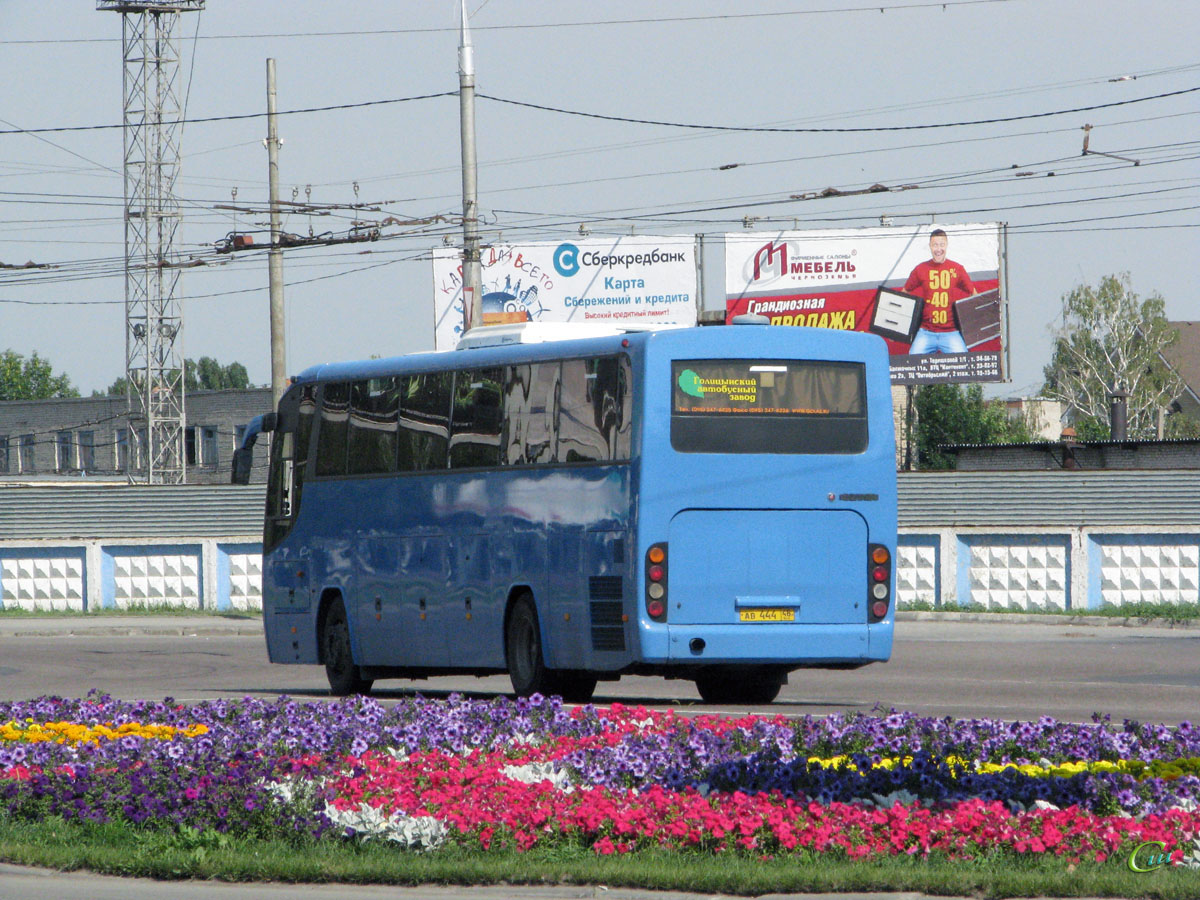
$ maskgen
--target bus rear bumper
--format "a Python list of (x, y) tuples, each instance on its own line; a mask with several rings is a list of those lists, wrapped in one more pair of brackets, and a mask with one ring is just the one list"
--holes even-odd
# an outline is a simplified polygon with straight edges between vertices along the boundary
[(797, 624), (667, 625), (665, 640), (643, 642), (643, 658), (646, 663), (769, 664), (797, 667), (846, 663), (886, 661), (891, 657), (893, 623), (885, 621), (877, 624)]

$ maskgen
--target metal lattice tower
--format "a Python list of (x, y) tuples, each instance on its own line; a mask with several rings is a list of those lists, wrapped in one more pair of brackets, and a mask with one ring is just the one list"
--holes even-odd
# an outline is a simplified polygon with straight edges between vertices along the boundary
[(129, 425), (128, 478), (132, 484), (185, 483), (186, 463), (184, 448), (185, 400), (182, 359), (175, 347), (183, 324), (178, 289), (179, 270), (172, 244), (182, 216), (173, 190), (180, 164), (178, 136), (182, 114), (175, 86), (180, 64), (175, 32), (180, 12), (203, 10), (205, 0), (97, 0), (97, 10), (122, 13), (124, 137), (126, 371)]

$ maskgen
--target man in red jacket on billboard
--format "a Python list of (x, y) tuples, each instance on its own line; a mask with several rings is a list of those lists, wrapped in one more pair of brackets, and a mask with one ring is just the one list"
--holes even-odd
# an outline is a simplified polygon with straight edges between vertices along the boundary
[(945, 231), (939, 228), (932, 231), (929, 239), (931, 259), (916, 265), (902, 289), (907, 293), (922, 297), (925, 301), (923, 308), (921, 325), (910, 347), (909, 354), (916, 355), (935, 353), (968, 353), (965, 342), (955, 323), (953, 308), (955, 301), (978, 293), (964, 266), (947, 258), (948, 237)]

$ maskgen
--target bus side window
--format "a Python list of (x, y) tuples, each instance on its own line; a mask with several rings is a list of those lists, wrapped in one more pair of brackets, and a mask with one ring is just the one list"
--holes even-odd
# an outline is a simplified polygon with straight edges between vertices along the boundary
[(542, 362), (508, 367), (504, 395), (504, 420), (506, 425), (503, 462), (508, 465), (524, 465), (554, 462), (555, 419), (559, 373), (559, 362)]
[(562, 367), (558, 429), (557, 462), (607, 461), (611, 459), (610, 446), (597, 422), (603, 411), (595, 403), (602, 405), (603, 390), (597, 390), (597, 360), (564, 360)]
[(396, 378), (375, 378), (365, 381), (356, 382), (351, 385), (349, 418), (348, 469), (350, 474), (368, 474), (394, 472), (396, 468), (399, 396)]
[(398, 467), (400, 471), (419, 471), (446, 468), (449, 436), (449, 415), (451, 400), (451, 374), (445, 372), (409, 376), (402, 381), (399, 421), (399, 452)]
[(501, 390), (502, 368), (458, 371), (455, 378), (455, 397), (449, 446), (450, 468), (493, 467), (500, 464), (500, 442), (502, 419)]
[(590, 392), (594, 423), (607, 449), (606, 459), (629, 459), (631, 455), (631, 368), (627, 356), (600, 358), (589, 362), (589, 368), (596, 375), (590, 382)]
[(347, 439), (349, 412), (349, 385), (345, 383), (329, 383), (324, 386), (322, 394), (321, 417), (317, 435), (316, 476), (337, 476), (347, 474)]
[(632, 437), (633, 427), (633, 400), (634, 382), (631, 362), (628, 356), (620, 356), (618, 400), (621, 413), (618, 426), (616, 449), (616, 457), (620, 459), (631, 459), (633, 454)]

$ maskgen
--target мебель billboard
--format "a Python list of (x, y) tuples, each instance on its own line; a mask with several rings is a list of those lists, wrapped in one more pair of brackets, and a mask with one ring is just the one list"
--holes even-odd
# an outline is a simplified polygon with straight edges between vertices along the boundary
[(752, 312), (768, 317), (772, 325), (842, 329), (876, 333), (888, 342), (894, 383), (998, 381), (1003, 379), (1004, 299), (1001, 294), (1003, 224), (985, 223), (734, 234), (726, 234), (726, 317)]

